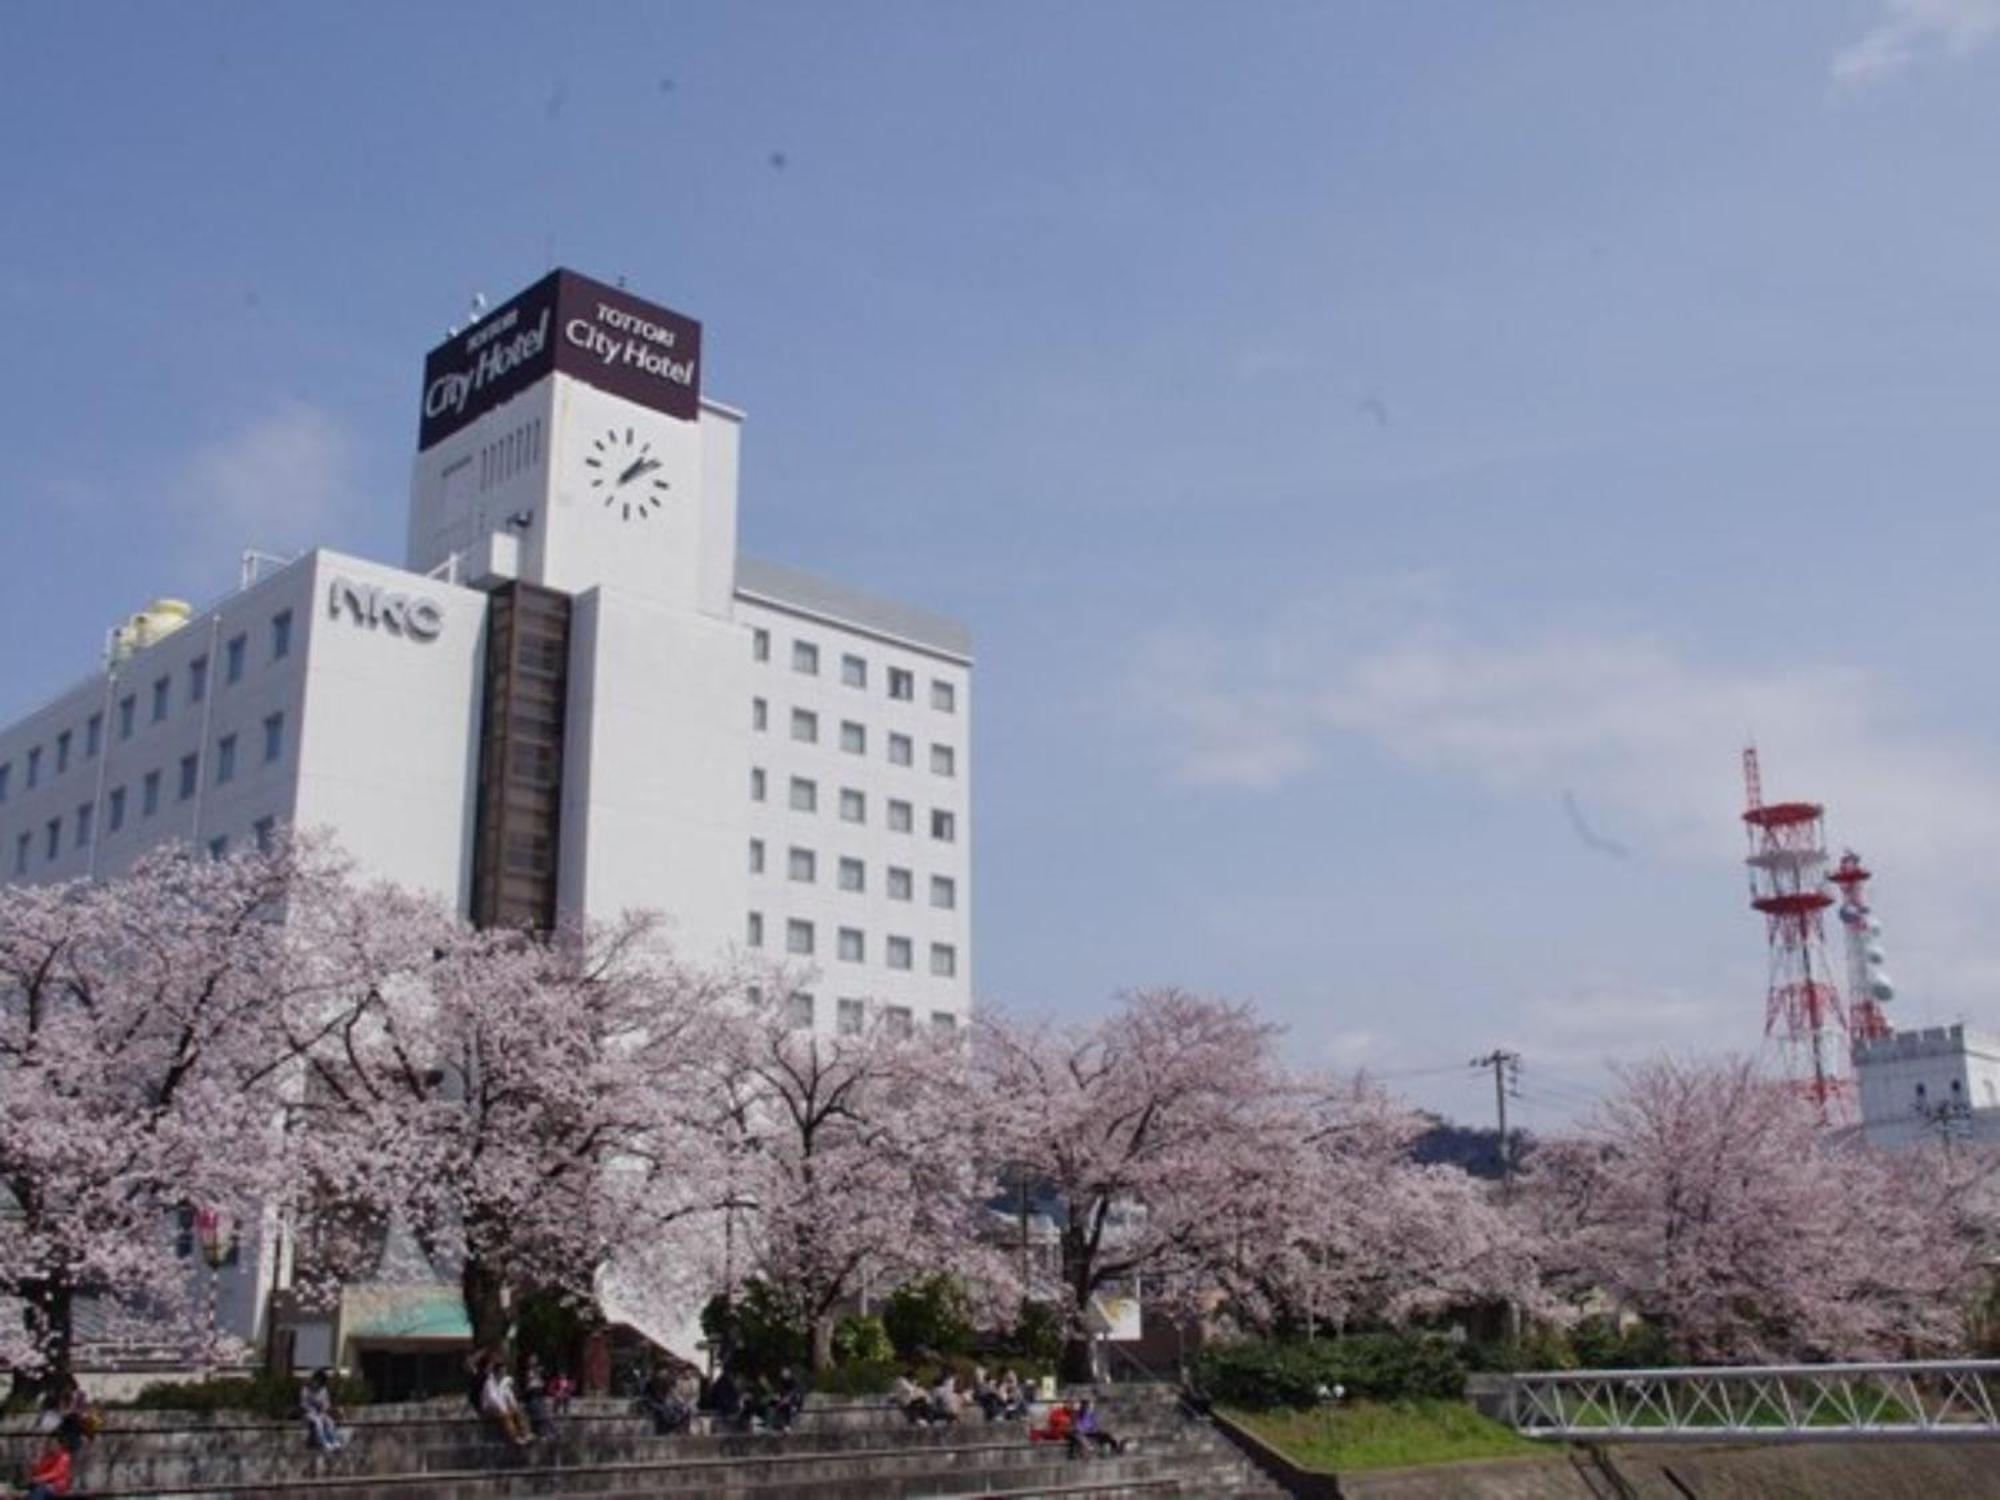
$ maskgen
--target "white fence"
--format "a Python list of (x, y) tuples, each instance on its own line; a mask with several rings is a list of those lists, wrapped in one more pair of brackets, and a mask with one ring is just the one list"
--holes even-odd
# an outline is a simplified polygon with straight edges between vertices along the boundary
[(1513, 1376), (1508, 1396), (1508, 1419), (1525, 1436), (1558, 1438), (1749, 1437), (1773, 1439), (1939, 1436), (2000, 1436), (2000, 1360), (1979, 1360), (1541, 1372)]

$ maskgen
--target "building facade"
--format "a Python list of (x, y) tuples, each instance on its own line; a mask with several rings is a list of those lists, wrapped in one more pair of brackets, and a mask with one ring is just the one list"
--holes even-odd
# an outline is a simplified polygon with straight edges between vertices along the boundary
[[(411, 499), (408, 556), (400, 568), (320, 549), (262, 573), (207, 610), (167, 618), (73, 688), (0, 731), (0, 878), (39, 881), (115, 875), (145, 849), (175, 839), (220, 855), (286, 826), (329, 829), (368, 875), (439, 893), (479, 920), (533, 923), (646, 909), (663, 913), (678, 949), (698, 958), (763, 951), (813, 975), (813, 1023), (831, 1031), (880, 1006), (915, 1024), (956, 1024), (969, 1009), (971, 976), (971, 652), (961, 624), (736, 552), (737, 472), (742, 416), (698, 396), (699, 326), (621, 292), (560, 271), (431, 353)], [(609, 359), (622, 382), (592, 383)]]
[(1956, 1025), (1904, 1031), (1854, 1046), (1854, 1066), (1864, 1134), (1870, 1144), (1894, 1148), (1925, 1140), (1964, 1138), (2000, 1141), (2000, 1039)]
[(559, 270), (431, 351), (425, 365), (405, 558), (400, 567), (323, 550), (246, 573), (244, 587), (202, 612), (163, 602), (115, 634), (105, 667), (0, 730), (0, 879), (38, 882), (114, 876), (146, 849), (176, 840), (220, 856), (290, 827), (329, 831), (365, 874), (441, 895), (477, 922), (539, 926), (639, 909), (661, 912), (677, 952), (701, 960), (765, 954), (804, 977), (789, 1001), (800, 1025), (858, 1031), (875, 1013), (902, 1027), (962, 1025), (972, 997), (971, 648), (961, 623), (737, 552), (740, 413), (701, 397), (701, 326), (623, 291)]

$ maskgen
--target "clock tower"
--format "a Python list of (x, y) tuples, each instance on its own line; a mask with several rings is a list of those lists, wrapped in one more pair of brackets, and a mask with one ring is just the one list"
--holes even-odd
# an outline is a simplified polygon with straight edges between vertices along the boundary
[(489, 593), (473, 845), (472, 916), (481, 924), (548, 927), (568, 918), (647, 908), (673, 914), (675, 944), (689, 954), (720, 954), (742, 929), (743, 868), (743, 667), (749, 632), (735, 616), (738, 414), (700, 398), (702, 328), (696, 321), (570, 271), (558, 269), (431, 351), (426, 360), (407, 542), (412, 571), (442, 570)]
[(409, 565), (428, 572), (455, 556), (471, 567), (510, 557), (512, 577), (574, 595), (599, 587), (666, 605), (727, 613), (734, 558), (736, 415), (700, 400), (701, 327), (693, 320), (568, 270), (557, 270), (430, 352), (426, 362), (408, 541)]

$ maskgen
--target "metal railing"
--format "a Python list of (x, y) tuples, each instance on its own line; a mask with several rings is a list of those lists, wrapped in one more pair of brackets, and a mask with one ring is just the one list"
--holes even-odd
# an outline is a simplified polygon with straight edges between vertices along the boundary
[(1750, 1437), (1770, 1439), (1942, 1436), (2000, 1436), (2000, 1360), (1905, 1362), (1542, 1372), (1513, 1375), (1508, 1395), (1509, 1422), (1525, 1436), (1559, 1438)]

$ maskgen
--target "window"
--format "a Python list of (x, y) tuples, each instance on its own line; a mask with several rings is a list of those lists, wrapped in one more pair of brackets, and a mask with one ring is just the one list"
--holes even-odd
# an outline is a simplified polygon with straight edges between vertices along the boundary
[(118, 732), (120, 740), (129, 740), (133, 732), (135, 719), (136, 701), (134, 695), (127, 695), (119, 701), (117, 708), (118, 722)]
[(792, 647), (792, 667), (795, 672), (810, 675), (817, 675), (819, 670), (819, 654), (817, 645), (801, 640), (794, 640)]
[(932, 1026), (935, 1032), (947, 1033), (955, 1031), (958, 1025), (958, 1018), (954, 1013), (947, 1011), (934, 1011), (931, 1016)]
[(814, 883), (816, 879), (816, 855), (813, 850), (794, 847), (788, 850), (788, 862), (787, 871), (789, 880), (804, 883)]
[(840, 748), (846, 753), (866, 754), (866, 730), (864, 725), (853, 721), (843, 721), (840, 730)]
[(73, 737), (72, 732), (65, 730), (58, 734), (56, 740), (56, 774), (60, 775), (68, 769), (71, 753)]
[(932, 709), (948, 713), (955, 712), (955, 687), (951, 682), (934, 678), (931, 683), (930, 698)]
[(946, 777), (955, 776), (955, 753), (952, 746), (934, 743), (930, 748), (930, 768), (932, 773)]
[(809, 779), (792, 777), (789, 784), (789, 805), (793, 810), (811, 813), (816, 811), (816, 783)]
[(855, 788), (842, 788), (840, 795), (840, 816), (842, 820), (857, 824), (865, 822), (866, 812), (866, 801), (864, 793)]
[(116, 833), (122, 828), (125, 820), (127, 797), (126, 789), (121, 786), (111, 790), (108, 795), (107, 818), (109, 832)]
[(914, 700), (914, 674), (907, 670), (893, 667), (888, 670), (888, 695), (892, 700)]
[(42, 752), (40, 745), (29, 749), (26, 761), (26, 787), (31, 790), (39, 783)]
[(891, 832), (907, 833), (912, 831), (913, 823), (913, 808), (909, 802), (892, 798), (887, 805), (887, 824)]
[(843, 962), (864, 962), (865, 942), (862, 930), (843, 927), (838, 930), (838, 956)]
[(799, 919), (791, 919), (787, 921), (786, 934), (786, 952), (796, 955), (811, 955), (814, 951), (814, 928), (812, 922)]
[(101, 752), (103, 739), (103, 716), (100, 711), (90, 716), (86, 724), (86, 744), (85, 753), (87, 758), (94, 758)]
[(11, 763), (0, 764), (0, 803), (4, 803), (8, 798), (12, 767)]
[(162, 677), (155, 681), (152, 688), (151, 720), (156, 723), (164, 720), (168, 714), (170, 691), (170, 678)]
[(258, 852), (264, 854), (271, 853), (275, 840), (275, 818), (266, 816), (256, 820), (253, 824), (253, 835), (255, 846)]
[(930, 903), (934, 908), (945, 909), (954, 909), (956, 905), (955, 881), (951, 878), (933, 875), (930, 880)]
[(815, 1001), (811, 993), (795, 992), (789, 996), (787, 1004), (787, 1022), (793, 1029), (810, 1030), (815, 1026)]
[(747, 914), (746, 945), (753, 948), (763, 947), (764, 931), (763, 916), (761, 912), (752, 911)]
[(206, 692), (208, 672), (208, 659), (206, 655), (196, 657), (190, 663), (188, 669), (188, 698), (191, 703), (203, 701)]
[(235, 773), (237, 745), (237, 736), (232, 733), (221, 738), (217, 746), (216, 782), (219, 786), (232, 780)]
[(940, 841), (951, 842), (955, 841), (955, 816), (952, 812), (941, 809), (931, 809), (930, 830), (932, 838)]
[(865, 1014), (864, 1002), (858, 999), (843, 998), (837, 1001), (836, 1027), (838, 1034), (846, 1036), (860, 1035), (864, 1028)]
[(240, 681), (244, 670), (247, 645), (247, 638), (242, 633), (230, 638), (225, 647), (225, 679), (228, 684), (234, 684)]
[(76, 810), (74, 847), (79, 850), (86, 848), (92, 841), (95, 809), (93, 804), (82, 804)]
[(60, 819), (50, 819), (45, 826), (45, 858), (52, 861), (58, 857), (60, 851), (62, 823)]
[(763, 697), (753, 698), (751, 717), (751, 727), (754, 732), (765, 732), (768, 726), (768, 703)]
[(274, 661), (287, 657), (290, 650), (293, 618), (290, 610), (285, 610), (274, 616), (271, 622), (271, 656)]
[(21, 833), (17, 838), (15, 850), (14, 873), (18, 876), (27, 874), (32, 839), (29, 833)]
[(913, 886), (912, 873), (906, 868), (890, 867), (888, 871), (887, 884), (887, 893), (891, 900), (911, 901)]
[(765, 662), (769, 660), (770, 646), (770, 638), (768, 630), (755, 627), (752, 631), (752, 655), (754, 661)]
[(226, 836), (217, 836), (209, 841), (207, 846), (210, 859), (216, 861), (220, 861), (227, 857), (230, 842)]
[(888, 757), (891, 764), (906, 767), (913, 764), (913, 741), (906, 735), (893, 733), (889, 736), (888, 747)]
[(910, 1008), (902, 1006), (887, 1006), (883, 1013), (885, 1028), (890, 1036), (900, 1039), (908, 1039), (913, 1033), (913, 1016)]
[(142, 781), (142, 816), (152, 816), (158, 811), (161, 785), (161, 773), (157, 770), (147, 772)]
[(861, 859), (843, 856), (839, 861), (837, 878), (839, 890), (859, 893), (865, 890), (865, 865)]
[(766, 801), (766, 774), (763, 768), (752, 768), (750, 775), (750, 792), (751, 800), (758, 802)]
[(791, 738), (795, 741), (805, 743), (818, 743), (818, 724), (817, 715), (811, 711), (794, 708), (791, 714)]
[(263, 721), (264, 739), (264, 761), (268, 763), (276, 761), (282, 756), (284, 748), (284, 716), (281, 712), (268, 715)]
[(178, 800), (187, 801), (194, 796), (198, 786), (199, 760), (198, 755), (191, 753), (181, 758), (179, 766)]
[(908, 970), (912, 968), (912, 941), (908, 937), (893, 937), (887, 938), (886, 951), (886, 961), (889, 969)]
[(952, 944), (932, 943), (929, 949), (930, 973), (936, 977), (953, 977), (956, 973), (956, 952)]
[(749, 842), (749, 873), (760, 874), (765, 871), (765, 845), (763, 839), (753, 838)]
[(846, 686), (857, 688), (865, 688), (867, 681), (867, 663), (863, 658), (850, 654), (843, 654), (841, 662), (841, 681)]

